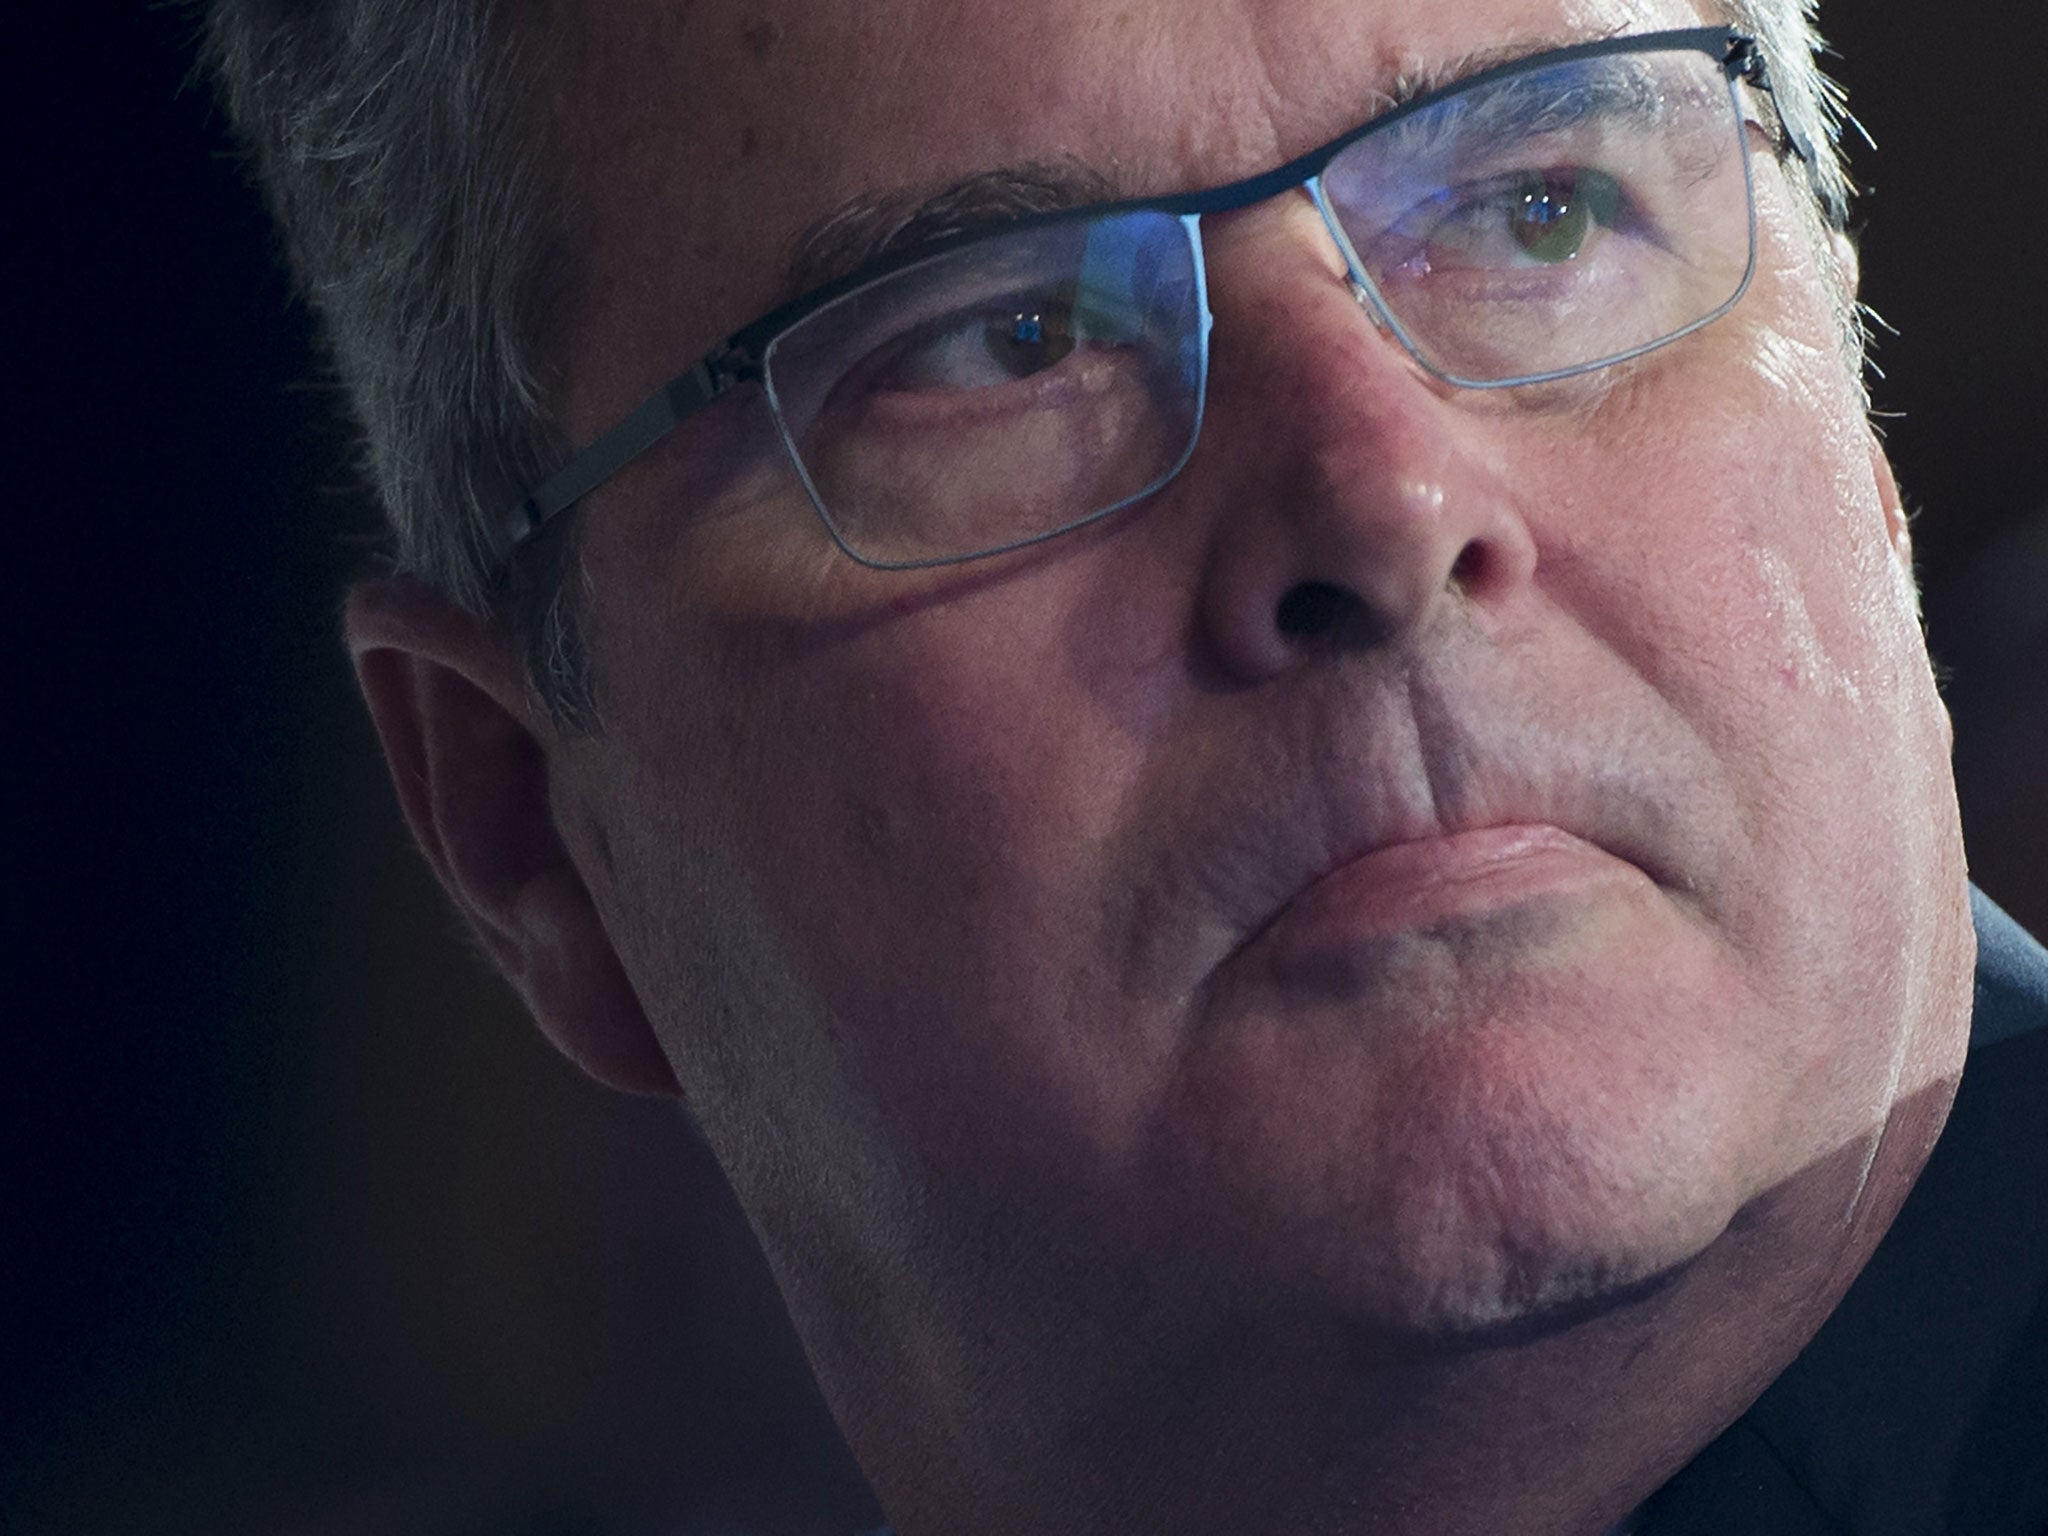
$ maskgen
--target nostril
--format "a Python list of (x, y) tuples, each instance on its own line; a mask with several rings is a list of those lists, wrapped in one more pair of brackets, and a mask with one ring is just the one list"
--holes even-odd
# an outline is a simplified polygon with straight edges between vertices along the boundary
[(1463, 588), (1482, 576), (1487, 557), (1479, 540), (1472, 540), (1461, 549), (1450, 571), (1450, 579), (1453, 584)]
[(1304, 582), (1296, 585), (1285, 594), (1278, 605), (1276, 623), (1281, 634), (1294, 639), (1315, 639), (1332, 632), (1349, 612), (1362, 607), (1361, 600), (1354, 594), (1338, 586), (1320, 582)]

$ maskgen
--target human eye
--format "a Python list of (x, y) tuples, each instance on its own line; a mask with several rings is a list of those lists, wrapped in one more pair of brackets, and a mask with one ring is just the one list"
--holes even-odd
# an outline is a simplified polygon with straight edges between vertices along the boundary
[(1028, 540), (1132, 499), (1174, 469), (1199, 420), (1204, 337), (1200, 270), (1188, 223), (1150, 208), (1050, 221), (945, 250), (841, 294), (793, 325), (766, 350), (765, 380), (785, 442), (835, 534), (845, 543), (890, 561), (946, 556)]
[(1103, 350), (1130, 342), (1132, 330), (1099, 302), (1085, 303), (1070, 285), (1052, 290), (998, 295), (913, 324), (878, 345), (856, 370), (864, 391), (952, 394), (1002, 389), (1065, 367), (1078, 367)]
[[(1580, 272), (1601, 258), (1608, 241), (1656, 243), (1655, 225), (1620, 178), (1590, 166), (1565, 164), (1502, 171), (1436, 191), (1412, 206), (1381, 233), (1372, 265), (1390, 281), (1415, 280), (1439, 273), (1508, 273), (1555, 268)], [(1607, 249), (1605, 259), (1622, 253)]]
[(1623, 209), (1623, 188), (1613, 177), (1589, 168), (1521, 170), (1451, 194), (1448, 211), (1430, 232), (1429, 241), (1442, 260), (1465, 260), (1483, 266), (1550, 265), (1580, 259), (1614, 228)]
[(1190, 344), (1199, 346), (1198, 275), (1181, 219), (1138, 209), (1101, 218), (1073, 218), (988, 236), (935, 254), (842, 295), (793, 326), (769, 349), (768, 378), (785, 421), (843, 434), (987, 430), (1062, 417), (1083, 421), (1182, 377)]
[(1324, 195), (1386, 315), (1431, 367), (1460, 382), (1523, 382), (1632, 355), (1712, 318), (1743, 291), (1752, 248), (1747, 165), (1735, 100), (1717, 61), (1704, 51), (1578, 57), (1479, 83), (1364, 134), (1338, 152), (1325, 172)]

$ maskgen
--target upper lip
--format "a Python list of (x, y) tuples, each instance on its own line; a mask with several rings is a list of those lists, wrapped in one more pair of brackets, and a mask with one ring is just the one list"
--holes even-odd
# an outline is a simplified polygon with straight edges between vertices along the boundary
[(1459, 694), (1425, 677), (1405, 676), (1400, 687), (1327, 695), (1322, 705), (1271, 723), (1282, 771), (1245, 774), (1238, 762), (1223, 783), (1211, 777), (1199, 786), (1198, 834), (1156, 849), (1131, 900), (1132, 949), (1188, 979), (1185, 964), (1209, 975), (1250, 944), (1319, 881), (1380, 850), (1416, 841), (1511, 825), (1553, 826), (1641, 869), (1666, 894), (1690, 902), (1702, 851), (1717, 835), (1701, 776), (1711, 768), (1690, 733), (1668, 712), (1648, 710), (1624, 732), (1614, 722), (1589, 721), (1521, 690)]

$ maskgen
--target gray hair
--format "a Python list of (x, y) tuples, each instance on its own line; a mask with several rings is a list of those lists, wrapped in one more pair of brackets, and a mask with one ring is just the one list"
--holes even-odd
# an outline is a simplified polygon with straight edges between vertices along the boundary
[(532, 109), (533, 5), (514, 0), (206, 0), (202, 55), (281, 232), (297, 283), (318, 317), (326, 349), (359, 429), (359, 463), (393, 537), (395, 564), (472, 612), (503, 611), (521, 633), (537, 690), (565, 724), (595, 724), (566, 579), (574, 558), (561, 536), (528, 555), (508, 589), (496, 590), (488, 528), (565, 456), (541, 383), (551, 295), (564, 269), (541, 115)]
[[(531, 0), (206, 0), (204, 55), (284, 237), (295, 276), (313, 308), (361, 432), (361, 462), (395, 540), (395, 563), (475, 613), (499, 607), (522, 634), (536, 690), (565, 727), (595, 729), (594, 697), (573, 618), (577, 567), (565, 518), (522, 559), (509, 598), (494, 591), (488, 530), (565, 456), (542, 383), (552, 288), (566, 268), (532, 63), (545, 52)], [(1845, 221), (1850, 188), (1838, 151), (1842, 96), (1817, 65), (1816, 0), (1721, 0), (1731, 23), (1759, 38), (1774, 80), (1777, 109), (1792, 135), (1818, 152), (1812, 178), (1816, 210), (1836, 229)]]
[(1819, 60), (1828, 50), (1817, 28), (1818, 0), (1716, 0), (1734, 29), (1757, 38), (1768, 66), (1776, 110), (1795, 141), (1811, 148), (1816, 158), (1809, 170), (1816, 206), (1830, 228), (1841, 229), (1846, 223), (1852, 188), (1840, 147), (1841, 129), (1848, 120), (1843, 90), (1821, 69)]

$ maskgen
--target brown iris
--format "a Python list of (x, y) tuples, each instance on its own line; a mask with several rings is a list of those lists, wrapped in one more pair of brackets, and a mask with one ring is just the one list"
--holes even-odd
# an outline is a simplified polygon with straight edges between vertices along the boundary
[(988, 323), (984, 339), (991, 357), (1014, 379), (1023, 379), (1059, 363), (1075, 346), (1072, 305), (1064, 302), (1047, 302)]
[(1612, 178), (1598, 172), (1582, 171), (1528, 176), (1519, 187), (1510, 215), (1516, 240), (1523, 250), (1537, 261), (1552, 264), (1577, 258), (1596, 226), (1611, 226), (1620, 201), (1620, 187)]

